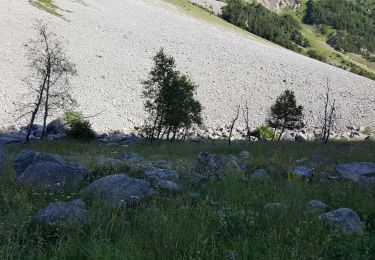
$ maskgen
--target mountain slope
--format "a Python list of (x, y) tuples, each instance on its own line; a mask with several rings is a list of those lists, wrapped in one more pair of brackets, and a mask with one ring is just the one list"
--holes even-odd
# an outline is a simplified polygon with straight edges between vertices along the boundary
[(64, 19), (52, 15), (29, 4), (27, 0), (10, 0), (3, 3), (0, 12), (0, 23), (4, 26), (0, 33), (0, 74), (0, 102), (2, 106), (0, 113), (0, 122), (7, 124), (16, 124), (14, 112), (25, 89), (21, 80), (26, 73), (24, 53), (24, 44), (30, 36), (36, 34), (30, 29), (36, 18), (48, 21), (55, 32), (64, 38), (68, 46), (68, 53), (77, 64), (79, 75), (73, 82), (75, 88), (74, 93), (80, 105), (76, 110), (81, 110), (87, 115), (97, 115), (91, 119), (95, 128), (101, 130), (130, 128), (143, 123), (144, 116), (141, 95), (142, 88), (140, 81), (146, 78), (152, 64), (152, 56), (163, 46), (166, 52), (174, 56), (181, 71), (188, 74), (199, 86), (197, 97), (203, 104), (206, 125), (221, 125), (229, 123), (235, 112), (235, 107), (248, 101), (252, 112), (251, 122), (253, 126), (262, 124), (270, 106), (277, 96), (287, 88), (294, 90), (299, 101), (306, 107), (306, 121), (311, 124), (318, 124), (322, 97), (328, 77), (338, 100), (339, 110), (342, 118), (339, 122), (341, 126), (356, 124), (374, 126), (375, 82), (273, 45), (264, 43), (254, 38), (246, 37), (242, 34), (187, 15), (178, 8), (158, 0), (92, 0), (83, 5), (74, 1), (64, 0), (55, 1), (62, 11)]

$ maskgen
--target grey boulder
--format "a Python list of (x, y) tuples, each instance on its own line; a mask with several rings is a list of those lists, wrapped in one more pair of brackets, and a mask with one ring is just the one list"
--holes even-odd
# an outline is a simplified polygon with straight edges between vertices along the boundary
[(312, 180), (314, 176), (314, 170), (311, 168), (303, 166), (295, 166), (290, 169), (290, 172), (292, 176), (298, 177), (304, 180)]
[(84, 226), (87, 222), (87, 216), (86, 205), (81, 199), (77, 199), (72, 201), (66, 202), (51, 203), (45, 208), (38, 211), (32, 220), (32, 223), (36, 224), (40, 224), (55, 227), (77, 227)]
[(351, 209), (347, 208), (340, 208), (333, 211), (328, 212), (323, 214), (319, 217), (322, 222), (331, 227), (339, 230), (347, 234), (363, 234), (364, 230), (363, 225), (358, 214)]
[(339, 164), (335, 166), (335, 168), (339, 178), (361, 183), (364, 184), (375, 184), (375, 163), (367, 162), (352, 162), (354, 163), (343, 164)]
[(181, 186), (174, 182), (169, 180), (161, 180), (156, 183), (155, 187), (163, 191), (172, 192), (177, 192), (182, 190)]
[(220, 179), (223, 178), (224, 173), (225, 169), (225, 164), (222, 159), (217, 156), (218, 155), (207, 153), (209, 152), (200, 152), (197, 159), (196, 166), (196, 172), (204, 176), (213, 177)]
[(16, 175), (18, 184), (22, 184), (34, 186), (46, 186), (46, 189), (52, 192), (67, 191), (77, 187), (90, 173), (89, 170), (76, 164), (70, 164), (63, 162), (59, 156), (50, 154), (40, 153), (25, 150), (16, 156), (13, 165)]
[(46, 128), (46, 132), (49, 134), (53, 134), (55, 135), (60, 134), (64, 134), (68, 131), (68, 127), (67, 124), (64, 119), (56, 119), (47, 124)]
[(79, 193), (86, 196), (96, 196), (100, 198), (108, 205), (112, 207), (121, 207), (137, 203), (146, 198), (150, 197), (155, 194), (155, 191), (148, 182), (144, 181), (144, 180), (132, 178), (125, 174), (117, 174), (113, 175), (106, 176), (97, 180), (92, 183), (87, 187)]

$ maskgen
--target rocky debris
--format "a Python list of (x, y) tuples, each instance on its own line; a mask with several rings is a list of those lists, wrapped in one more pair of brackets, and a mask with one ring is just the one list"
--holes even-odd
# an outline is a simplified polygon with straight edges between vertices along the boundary
[(89, 170), (76, 164), (70, 164), (63, 162), (59, 156), (51, 154), (41, 153), (25, 150), (16, 156), (13, 165), (16, 175), (18, 184), (24, 184), (34, 186), (40, 186), (47, 185), (46, 189), (52, 192), (63, 191), (67, 191), (79, 186), (80, 183), (90, 174)]
[(60, 118), (59, 118), (52, 121), (48, 124), (47, 123), (46, 130), (47, 134), (49, 134), (56, 135), (61, 134), (65, 135), (68, 130), (69, 129), (65, 120)]
[(0, 134), (0, 144), (6, 144), (17, 143), (24, 142), (26, 138), (26, 135), (19, 133), (15, 134)]
[(59, 133), (61, 134), (48, 134), (47, 136), (47, 140), (52, 141), (56, 140), (60, 140), (65, 138), (68, 136), (64, 133)]
[(340, 208), (333, 211), (328, 212), (323, 214), (319, 217), (322, 222), (331, 227), (339, 230), (347, 234), (363, 234), (364, 230), (363, 223), (362, 223), (358, 214), (351, 209), (347, 208)]
[(204, 176), (217, 178), (218, 179), (222, 179), (224, 175), (225, 168), (225, 164), (222, 159), (218, 156), (214, 154), (211, 154), (207, 152), (200, 152), (197, 159), (196, 166), (196, 172)]
[(308, 202), (308, 208), (313, 212), (324, 212), (328, 207), (324, 202), (317, 200), (312, 200)]
[(274, 211), (278, 211), (286, 209), (286, 205), (285, 205), (281, 203), (269, 203), (265, 205), (264, 204), (264, 208), (265, 210)]
[(294, 137), (296, 138), (294, 138), (296, 142), (307, 142), (308, 139), (307, 136), (301, 133), (298, 134)]
[(344, 179), (345, 179), (364, 184), (375, 184), (375, 163), (367, 162), (354, 162), (350, 163), (344, 164), (339, 164), (335, 166), (335, 168), (339, 178)]
[(267, 170), (263, 169), (257, 169), (250, 177), (250, 178), (255, 179), (265, 179), (269, 178), (269, 174), (268, 174)]
[(2, 147), (0, 143), (0, 174), (4, 173), (6, 169), (6, 157), (5, 148)]
[(290, 133), (286, 132), (282, 135), (281, 140), (282, 141), (289, 142), (293, 142), (295, 139), (294, 138)]
[(299, 178), (303, 180), (307, 180), (311, 181), (313, 179), (314, 175), (314, 170), (311, 168), (303, 166), (295, 166), (290, 169), (290, 174), (294, 177), (295, 177)]
[(369, 135), (371, 136), (368, 136), (364, 139), (367, 141), (375, 142), (375, 136), (373, 135)]
[(88, 216), (87, 218), (86, 203), (80, 199), (76, 199), (76, 200), (65, 202), (51, 203), (45, 208), (38, 211), (32, 220), (32, 223), (45, 225), (53, 227), (67, 227), (71, 228), (83, 226), (87, 223)]
[(139, 179), (132, 178), (125, 174), (117, 174), (113, 175), (109, 175), (101, 178), (97, 180), (92, 183), (87, 187), (79, 193), (85, 196), (96, 196), (100, 198), (108, 205), (112, 207), (122, 207), (134, 204), (139, 202), (154, 195), (155, 191), (148, 182), (143, 180)]
[(34, 124), (31, 126), (29, 125), (20, 127), (20, 133), (26, 135), (29, 129), (30, 127), (31, 129), (31, 136), (34, 137), (40, 138), (42, 134), (43, 130), (43, 126), (42, 125)]
[(208, 9), (210, 11), (217, 15), (219, 15), (222, 13), (221, 8), (227, 4), (225, 3), (220, 1), (214, 0), (188, 0), (191, 2), (198, 5)]

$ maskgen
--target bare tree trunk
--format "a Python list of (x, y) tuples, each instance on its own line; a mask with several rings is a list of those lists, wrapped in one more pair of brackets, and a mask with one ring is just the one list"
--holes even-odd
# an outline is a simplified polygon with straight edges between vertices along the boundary
[(240, 104), (237, 109), (237, 111), (236, 116), (232, 122), (231, 126), (230, 131), (229, 137), (228, 144), (231, 145), (231, 139), (233, 130), (235, 123), (237, 120), (239, 116), (240, 106)]
[(281, 131), (279, 136), (278, 141), (280, 141), (283, 134), (285, 130), (285, 126), (284, 125)]
[(50, 83), (51, 71), (51, 65), (49, 60), (47, 67), (48, 65), (47, 72), (47, 83), (45, 91), (45, 98), (43, 124), (42, 135), (41, 133), (40, 141), (42, 141), (45, 136), (46, 130), (47, 116), (48, 118), (49, 112), (49, 103), (50, 91), (50, 87), (51, 81)]
[[(250, 129), (249, 124), (249, 108), (247, 104), (247, 100), (246, 102), (245, 109), (243, 109), (243, 115), (246, 126), (246, 133), (248, 141), (251, 141)], [(245, 112), (246, 110), (246, 114)]]

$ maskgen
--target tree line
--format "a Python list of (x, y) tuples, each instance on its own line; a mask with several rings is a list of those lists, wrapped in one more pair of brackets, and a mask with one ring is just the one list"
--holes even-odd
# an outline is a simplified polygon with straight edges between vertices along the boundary
[(366, 1), (331, 0), (327, 1), (317, 0), (308, 0), (306, 11), (303, 21), (308, 24), (324, 26), (335, 29), (328, 37), (327, 43), (336, 49), (336, 50), (360, 54), (370, 59), (375, 52), (375, 10), (374, 6), (368, 6)]
[(227, 5), (222, 8), (222, 18), (231, 23), (261, 37), (271, 41), (284, 47), (295, 51), (299, 51), (301, 47), (306, 47), (310, 46), (309, 40), (300, 33), (301, 25), (291, 16), (286, 14), (281, 16), (270, 11), (262, 5), (251, 2), (246, 2), (242, 0), (230, 0)]
[[(203, 125), (202, 112), (203, 108), (201, 104), (195, 97), (198, 86), (187, 76), (176, 69), (176, 63), (173, 57), (166, 54), (162, 47), (153, 58), (154, 65), (149, 74), (148, 79), (141, 82), (144, 88), (142, 94), (144, 101), (144, 109), (149, 114), (142, 129), (150, 142), (166, 140), (171, 141), (184, 139), (190, 129), (194, 126), (199, 126)], [(25, 79), (26, 85), (30, 91), (28, 95), (32, 102), (26, 102), (22, 110), (27, 112), (21, 116), (30, 116), (26, 139), (27, 143), (35, 121), (40, 117), (43, 123), (43, 128), (40, 140), (46, 135), (46, 122), (54, 109), (66, 109), (76, 103), (71, 94), (71, 78), (77, 75), (75, 65), (66, 54), (65, 48), (63, 47), (60, 39), (48, 29), (46, 25), (40, 22), (35, 27), (38, 33), (37, 37), (26, 44), (27, 56), (29, 63), (29, 76)], [(303, 106), (297, 104), (294, 92), (286, 89), (276, 100), (275, 104), (271, 106), (266, 122), (268, 126), (274, 128), (272, 140), (275, 138), (276, 130), (280, 132), (279, 141), (286, 130), (300, 129), (304, 127), (303, 118)], [(65, 114), (68, 126), (73, 137), (88, 139), (94, 139), (95, 135), (89, 122), (85, 120), (82, 114), (68, 110)], [(323, 141), (328, 142), (328, 137), (335, 120), (335, 102), (330, 105), (330, 97), (327, 91), (322, 132)], [(249, 115), (249, 109), (247, 102), (243, 114), (249, 136), (250, 138)], [(236, 116), (231, 125), (229, 140), (230, 144), (233, 128), (239, 116), (241, 106), (238, 106)]]

